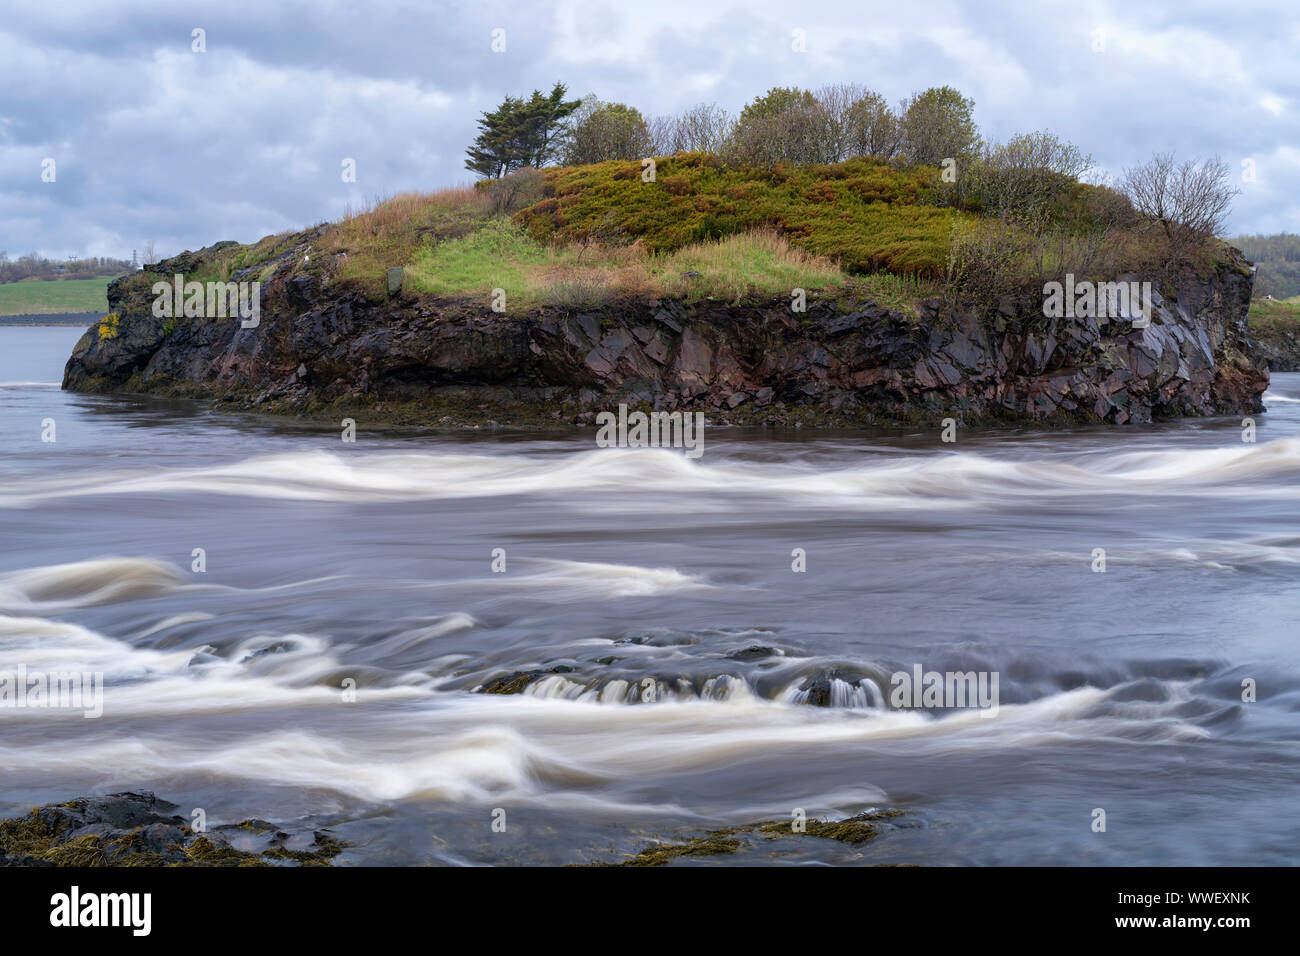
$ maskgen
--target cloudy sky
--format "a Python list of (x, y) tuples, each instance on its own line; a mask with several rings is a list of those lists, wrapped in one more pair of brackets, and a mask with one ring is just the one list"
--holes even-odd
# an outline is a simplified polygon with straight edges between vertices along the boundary
[[(1280, 1), (996, 2), (717, 0), (527, 0), (445, 3), (428, 0), (224, 0), (211, 4), (168, 0), (7, 0), (0, 22), (0, 248), (15, 256), (34, 251), (47, 255), (129, 255), (150, 239), (166, 255), (228, 239), (244, 241), (330, 219), (378, 197), (471, 181), (462, 163), (479, 114), (503, 97), (564, 81), (574, 95), (593, 93), (658, 115), (710, 100), (734, 111), (770, 86), (855, 81), (877, 89), (893, 101), (931, 85), (952, 84), (974, 99), (977, 119), (986, 138), (1045, 128), (1079, 144), (1112, 173), (1166, 149), (1185, 159), (1217, 154), (1245, 176), (1230, 223), (1231, 232), (1300, 232), (1300, 6)], [(355, 160), (357, 182), (342, 182), (343, 160)], [(493, 52), (493, 30), (504, 30), (505, 52)], [(194, 52), (194, 30), (202, 28), (207, 52)], [(804, 51), (793, 50), (796, 31), (803, 31)]]

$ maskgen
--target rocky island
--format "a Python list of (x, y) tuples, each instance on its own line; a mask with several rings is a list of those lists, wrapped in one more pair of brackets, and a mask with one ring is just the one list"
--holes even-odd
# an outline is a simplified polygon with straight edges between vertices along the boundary
[[(109, 286), (110, 315), (81, 339), (66, 367), (63, 386), (70, 390), (200, 398), (234, 407), (332, 420), (349, 415), (370, 424), (546, 426), (591, 423), (595, 413), (624, 402), (648, 408), (707, 411), (713, 423), (781, 425), (1018, 424), (1129, 423), (1178, 416), (1247, 415), (1259, 411), (1269, 372), (1247, 337), (1252, 268), (1237, 250), (1216, 241), (1197, 259), (1094, 262), (1091, 275), (1097, 282), (1154, 280), (1151, 315), (1045, 315), (1043, 284), (1018, 273), (990, 284), (991, 266), (978, 258), (994, 221), (944, 197), (936, 173), (862, 160), (806, 169), (732, 170), (701, 154), (659, 160), (657, 183), (642, 183), (637, 164), (613, 162), (491, 181), (491, 187), (395, 198), (362, 215), (247, 246), (224, 242), (162, 261)], [(211, 285), (257, 287), (258, 322), (211, 314)], [(197, 283), (208, 290), (185, 315), (158, 314), (158, 296), (175, 282)], [(1109, 190), (1071, 182), (1058, 185), (1077, 204), (1117, 204)], [(1088, 214), (1062, 213), (1059, 231), (1079, 231)]]
[[(1043, 421), (1057, 423), (1149, 421), (1159, 417), (1257, 413), (1268, 370), (1251, 352), (1245, 321), (1251, 292), (1248, 272), (1230, 265), (1186, 282), (1173, 304), (1162, 299), (1148, 328), (1088, 319), (1048, 319), (1034, 312), (1034, 301), (1002, 300), (991, 317), (945, 310), (935, 298), (922, 303), (922, 320), (876, 303), (815, 302), (800, 316), (781, 303), (734, 305), (657, 300), (596, 310), (543, 310), (519, 317), (467, 314), (465, 305), (400, 294), (382, 304), (350, 292), (336, 297), (319, 277), (281, 266), (270, 283), (260, 327), (246, 330), (233, 320), (180, 325), (169, 333), (149, 312), (149, 300), (119, 286), (109, 289), (118, 335), (106, 339), (96, 327), (87, 332), (68, 363), (63, 386), (74, 391), (113, 391), (206, 398), (254, 409), (324, 416), (366, 412), (410, 425), (492, 420), (505, 424), (590, 421), (593, 412), (625, 401), (669, 409), (706, 409), (736, 423), (784, 423), (814, 411), (821, 420), (866, 424), (929, 421), (951, 416), (967, 423)], [(163, 267), (180, 269), (189, 262), (170, 260)]]

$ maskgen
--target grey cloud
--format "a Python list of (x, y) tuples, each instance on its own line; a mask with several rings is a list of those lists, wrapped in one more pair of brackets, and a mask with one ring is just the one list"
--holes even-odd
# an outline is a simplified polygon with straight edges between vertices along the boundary
[[(1044, 127), (1076, 142), (1113, 173), (1160, 150), (1256, 163), (1257, 181), (1243, 184), (1231, 225), (1235, 231), (1300, 230), (1300, 83), (1293, 65), (1300, 20), (1275, 5), (1178, 2), (1138, 9), (1126, 3), (912, 3), (870, 7), (859, 2), (790, 3), (781, 0), (718, 4), (669, 0), (650, 5), (561, 0), (539, 3), (327, 2), (240, 0), (190, 6), (133, 0), (112, 5), (19, 0), (0, 25), (0, 249), (51, 254), (127, 254), (151, 238), (167, 254), (230, 237), (242, 241), (340, 216), (345, 206), (408, 189), (428, 190), (469, 180), (462, 159), (479, 114), (505, 95), (566, 82), (572, 94), (626, 101), (653, 115), (712, 100), (733, 111), (770, 86), (855, 81), (874, 87), (893, 100), (930, 85), (950, 83), (974, 98), (980, 127), (993, 139)], [(358, 162), (358, 184), (340, 182), (340, 162), (349, 156)], [(493, 27), (506, 29), (507, 53), (494, 55), (489, 46)], [(190, 53), (190, 30), (206, 29), (208, 53)], [(40, 161), (57, 159), (58, 182), (41, 183)], [(807, 53), (790, 50), (791, 30), (807, 30)], [(1107, 32), (1106, 53), (1089, 50), (1092, 29)]]

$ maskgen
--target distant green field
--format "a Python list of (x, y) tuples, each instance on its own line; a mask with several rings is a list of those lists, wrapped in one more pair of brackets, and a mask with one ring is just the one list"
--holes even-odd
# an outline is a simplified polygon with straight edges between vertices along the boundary
[(1273, 329), (1293, 329), (1300, 328), (1300, 297), (1288, 300), (1271, 300), (1255, 298), (1250, 302), (1249, 321), (1253, 329), (1257, 332)]
[(0, 284), (0, 315), (49, 314), (101, 311), (107, 311), (106, 288), (110, 278), (89, 278), (47, 281), (31, 280)]

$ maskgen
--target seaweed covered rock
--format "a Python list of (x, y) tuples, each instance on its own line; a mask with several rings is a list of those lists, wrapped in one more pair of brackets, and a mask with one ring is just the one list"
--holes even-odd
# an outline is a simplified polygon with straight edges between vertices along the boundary
[[(297, 849), (292, 844), (306, 842), (306, 836), (296, 836), (277, 826), (256, 820), (218, 826), (208, 831), (194, 831), (185, 818), (174, 813), (179, 807), (148, 792), (126, 792), (86, 798), (36, 808), (22, 817), (0, 821), (0, 866), (267, 866), (282, 862), (303, 865), (326, 865), (346, 846), (326, 831), (311, 831), (311, 844)], [(243, 848), (234, 846), (236, 841), (249, 845)]]
[(756, 841), (811, 838), (833, 840), (858, 849), (894, 825), (893, 821), (905, 815), (905, 811), (897, 809), (871, 809), (841, 820), (814, 819), (759, 822), (711, 831), (691, 837), (681, 842), (659, 842), (646, 847), (617, 864), (601, 861), (589, 865), (598, 866), (662, 866), (683, 858), (713, 857), (733, 854), (756, 845)]

